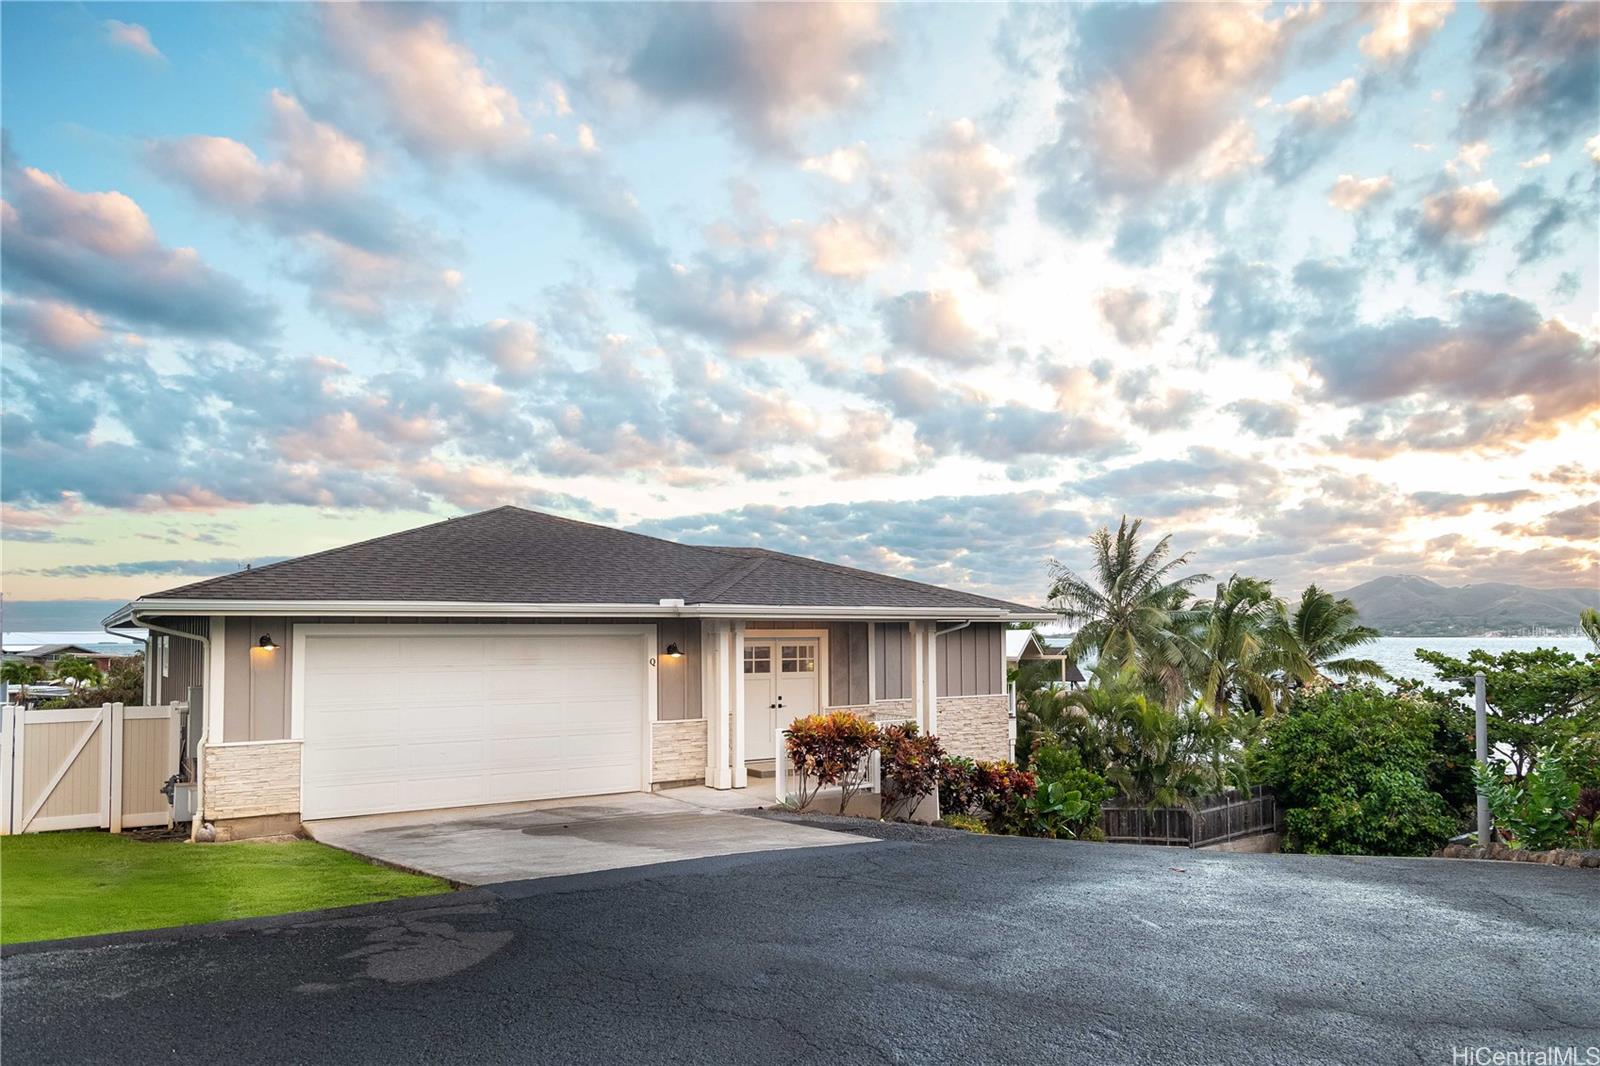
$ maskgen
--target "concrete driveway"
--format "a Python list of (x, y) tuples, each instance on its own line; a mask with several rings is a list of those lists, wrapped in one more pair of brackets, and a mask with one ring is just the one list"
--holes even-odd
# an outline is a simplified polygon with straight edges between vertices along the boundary
[(474, 886), (773, 850), (863, 844), (863, 836), (730, 812), (728, 795), (702, 788), (479, 808), (324, 820), (306, 823), (307, 832), (319, 842), (389, 864), (438, 876), (457, 884)]

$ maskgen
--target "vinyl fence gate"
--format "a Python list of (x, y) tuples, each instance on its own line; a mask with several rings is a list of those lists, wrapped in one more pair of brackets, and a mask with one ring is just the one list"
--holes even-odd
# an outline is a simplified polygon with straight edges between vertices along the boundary
[(116, 833), (125, 828), (164, 826), (171, 823), (171, 807), (161, 789), (170, 777), (179, 773), (181, 719), (188, 707), (176, 702), (165, 706), (144, 707), (110, 703), (97, 708), (37, 709), (8, 704), (0, 708), (0, 835), (78, 828), (104, 828)]

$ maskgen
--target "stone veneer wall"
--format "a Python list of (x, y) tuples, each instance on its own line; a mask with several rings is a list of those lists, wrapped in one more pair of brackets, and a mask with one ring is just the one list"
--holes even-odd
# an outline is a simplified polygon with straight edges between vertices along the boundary
[(937, 703), (938, 733), (945, 751), (950, 754), (985, 760), (1007, 760), (1012, 758), (1009, 724), (1009, 697), (1005, 694), (972, 696), (940, 696)]
[(707, 723), (703, 718), (673, 721), (659, 721), (652, 724), (652, 783), (705, 780), (707, 760)]
[(913, 702), (909, 699), (880, 700), (871, 704), (849, 705), (833, 705), (825, 708), (826, 712), (843, 711), (859, 715), (881, 724), (905, 722), (914, 720), (915, 716)]
[(254, 817), (265, 815), (298, 813), (300, 807), (301, 741), (275, 741), (269, 742), (210, 745), (204, 751), (204, 817), (208, 820)]

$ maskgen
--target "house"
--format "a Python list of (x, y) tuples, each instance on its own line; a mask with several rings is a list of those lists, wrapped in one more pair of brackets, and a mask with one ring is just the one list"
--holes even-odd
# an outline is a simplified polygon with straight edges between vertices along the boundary
[(501, 508), (167, 590), (135, 600), (106, 619), (107, 629), (147, 628), (152, 642), (148, 703), (186, 698), (201, 708), (197, 791), (203, 814), (225, 837), (277, 831), (303, 820), (654, 789), (690, 783), (728, 789), (749, 787), (751, 765), (779, 755), (779, 732), (799, 715), (846, 708), (881, 720), (910, 720), (941, 736), (950, 751), (984, 759), (1009, 756), (1009, 726), (1004, 634), (1008, 622), (1052, 617), (1036, 608), (757, 548), (692, 546), (512, 507)]
[(1015, 668), (1023, 662), (1036, 661), (1048, 661), (1059, 663), (1059, 685), (1075, 688), (1083, 684), (1085, 680), (1075, 661), (1065, 653), (1071, 641), (1070, 636), (1048, 635), (1034, 629), (1017, 629), (1006, 632), (1006, 655), (1008, 667)]
[(115, 663), (138, 651), (137, 645), (127, 645), (126, 650), (120, 647), (113, 650), (105, 644), (56, 643), (36, 644), (8, 643), (4, 650), (4, 657), (7, 661), (16, 660), (38, 664), (45, 670), (47, 677), (61, 658), (76, 657), (87, 660), (103, 673), (109, 672)]

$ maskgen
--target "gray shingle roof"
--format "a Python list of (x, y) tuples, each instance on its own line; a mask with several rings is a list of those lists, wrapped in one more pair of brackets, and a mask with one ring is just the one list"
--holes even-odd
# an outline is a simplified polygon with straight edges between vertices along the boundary
[(348, 601), (396, 601), (485, 603), (658, 605), (662, 599), (682, 599), (689, 605), (753, 605), (799, 607), (900, 607), (922, 609), (1036, 611), (1022, 605), (763, 549), (694, 546), (508, 506), (170, 589), (145, 599)]

